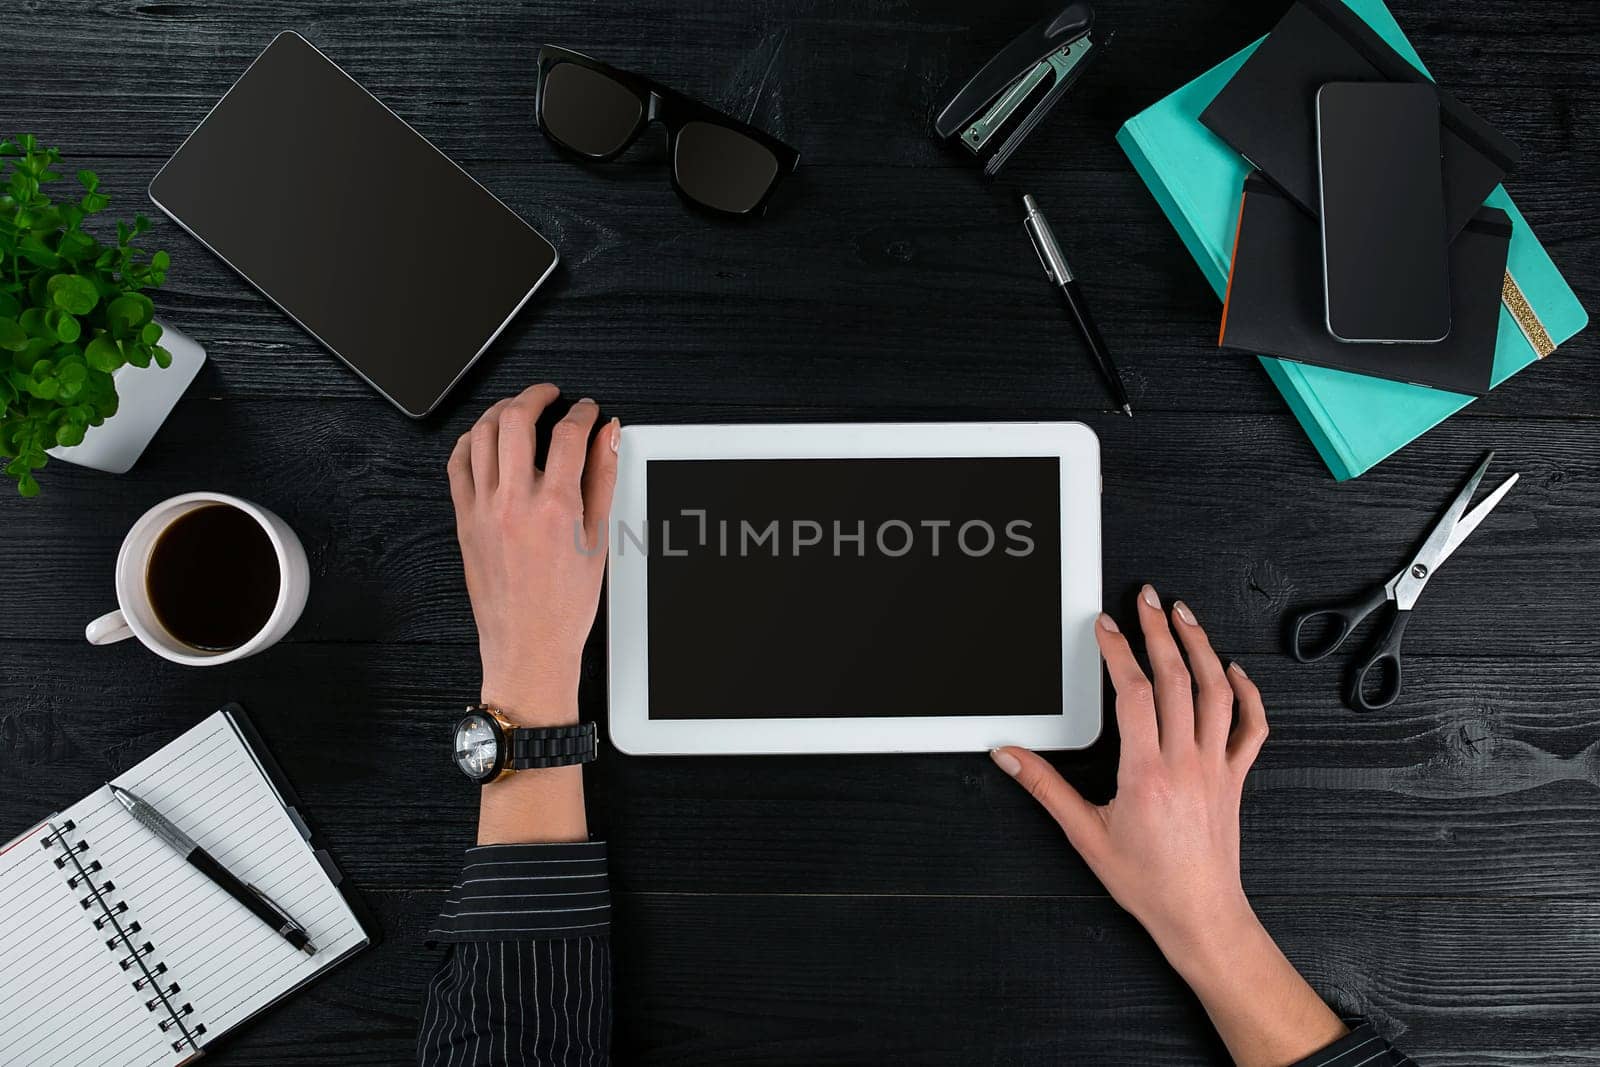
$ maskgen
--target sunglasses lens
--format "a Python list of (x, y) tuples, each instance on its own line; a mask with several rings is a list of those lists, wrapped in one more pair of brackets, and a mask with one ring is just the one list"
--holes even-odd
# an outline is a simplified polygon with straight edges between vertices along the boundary
[(551, 68), (545, 78), (540, 104), (541, 120), (545, 132), (566, 147), (581, 154), (598, 157), (607, 155), (622, 148), (637, 128), (643, 115), (643, 104), (633, 92), (605, 74), (571, 63), (559, 63)]
[(686, 195), (710, 208), (733, 213), (747, 213), (757, 205), (778, 177), (779, 163), (772, 151), (740, 132), (701, 121), (692, 121), (683, 126), (677, 135), (674, 162), (675, 173), (679, 185)]

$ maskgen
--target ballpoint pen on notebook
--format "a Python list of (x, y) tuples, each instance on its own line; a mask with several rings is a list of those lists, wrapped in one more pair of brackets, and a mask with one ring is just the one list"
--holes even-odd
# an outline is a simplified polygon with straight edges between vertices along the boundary
[(316, 950), (303, 928), (257, 888), (242, 882), (151, 805), (130, 792), (116, 785), (109, 785), (113, 797), (140, 823), (153, 832), (198, 870), (235, 899), (292, 946), (308, 955), (314, 955)]
[(1052, 230), (1031, 195), (1023, 195), (1023, 204), (1026, 214), (1024, 224), (1049, 280), (1061, 289), (1070, 312), (1098, 368), (1121, 411), (1131, 417), (1132, 411), (1125, 387), (1097, 326), (1089, 312), (1087, 304)]

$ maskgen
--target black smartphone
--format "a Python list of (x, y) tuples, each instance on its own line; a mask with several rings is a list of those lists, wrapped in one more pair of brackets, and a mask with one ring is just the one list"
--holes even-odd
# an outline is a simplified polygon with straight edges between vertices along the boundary
[(1318, 91), (1316, 103), (1327, 330), (1335, 338), (1344, 342), (1426, 344), (1443, 340), (1452, 329), (1438, 95), (1431, 83), (1328, 83)]

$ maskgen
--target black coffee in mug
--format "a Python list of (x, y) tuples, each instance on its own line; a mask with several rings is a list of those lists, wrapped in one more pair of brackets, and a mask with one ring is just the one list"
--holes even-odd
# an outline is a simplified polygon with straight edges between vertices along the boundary
[(145, 578), (148, 599), (160, 624), (178, 641), (207, 653), (228, 651), (243, 645), (266, 627), (280, 595), (281, 577), (277, 554), (266, 530), (249, 514), (229, 504), (215, 503), (193, 508), (170, 523), (156, 540), (149, 555)]

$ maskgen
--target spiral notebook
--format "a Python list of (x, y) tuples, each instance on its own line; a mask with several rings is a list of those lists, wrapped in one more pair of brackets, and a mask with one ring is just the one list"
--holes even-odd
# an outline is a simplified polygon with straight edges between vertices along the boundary
[(150, 1067), (183, 1063), (199, 1057), (213, 1040), (371, 943), (328, 855), (314, 847), (292, 797), (237, 705), (214, 714), (115, 780), (160, 810), (243, 881), (257, 885), (305, 928), (319, 951), (310, 957), (294, 949), (125, 811), (103, 787), (0, 847), (0, 1064), (10, 1067), (77, 1067), (88, 1064)]

